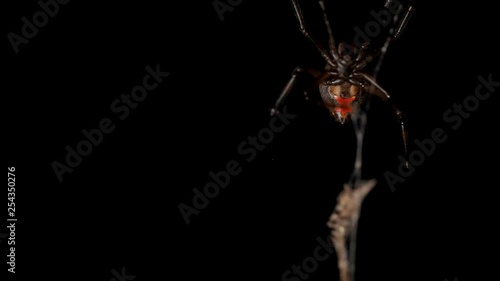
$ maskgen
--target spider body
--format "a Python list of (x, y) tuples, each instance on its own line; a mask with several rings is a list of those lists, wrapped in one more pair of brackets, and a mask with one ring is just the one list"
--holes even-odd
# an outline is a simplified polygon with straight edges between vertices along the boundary
[(324, 105), (335, 119), (343, 125), (349, 119), (351, 114), (354, 114), (365, 100), (367, 93), (363, 88), (368, 84), (363, 77), (362, 71), (367, 64), (366, 58), (364, 55), (366, 47), (362, 48), (359, 52), (354, 53), (357, 59), (353, 59), (351, 55), (343, 50), (356, 50), (352, 47), (348, 47), (345, 43), (341, 43), (339, 47), (338, 61), (333, 65), (327, 64), (325, 71), (326, 79), (319, 84), (319, 91)]
[[(369, 42), (357, 48), (341, 42), (337, 47), (335, 42), (325, 8), (324, 0), (318, 0), (323, 12), (323, 18), (329, 37), (329, 51), (325, 48), (311, 36), (306, 27), (302, 12), (297, 0), (290, 0), (299, 23), (299, 28), (303, 35), (312, 42), (326, 62), (326, 67), (322, 72), (297, 67), (292, 74), (291, 78), (280, 95), (271, 111), (272, 115), (277, 113), (284, 103), (288, 95), (292, 90), (300, 73), (307, 73), (315, 77), (315, 86), (319, 87), (322, 104), (339, 123), (344, 124), (359, 111), (369, 95), (375, 95), (385, 101), (389, 101), (398, 119), (401, 130), (405, 151), (407, 154), (407, 134), (404, 114), (398, 108), (390, 99), (390, 95), (375, 81), (385, 54), (391, 42), (400, 36), (414, 11), (412, 1), (399, 21), (397, 14), (393, 19), (395, 26), (391, 31), (383, 46), (374, 51), (368, 52)], [(376, 57), (380, 57), (375, 67), (373, 76), (367, 74), (365, 67)], [(392, 5), (394, 0), (386, 0), (385, 7)]]

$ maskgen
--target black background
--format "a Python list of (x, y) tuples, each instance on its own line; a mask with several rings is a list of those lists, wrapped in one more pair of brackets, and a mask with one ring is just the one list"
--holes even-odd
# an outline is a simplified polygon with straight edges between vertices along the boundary
[[(15, 54), (5, 35), (4, 101), (7, 125), (4, 132), (7, 166), (15, 166), (17, 179), (16, 278), (25, 281), (30, 275), (57, 280), (111, 280), (111, 270), (125, 267), (128, 274), (136, 276), (135, 280), (181, 279), (256, 280), (281, 280), (283, 272), (312, 254), (318, 237), (325, 239), (329, 232), (326, 223), (342, 185), (349, 178), (354, 156), (354, 137), (351, 125), (338, 126), (324, 110), (292, 97), (288, 110), (298, 117), (250, 164), (236, 150), (239, 144), (269, 125), (268, 111), (296, 65), (322, 68), (324, 62), (313, 47), (300, 34), (289, 1), (245, 0), (220, 20), (210, 0), (204, 1), (139, 1), (127, 2), (73, 1), (61, 7), (59, 13)], [(396, 121), (385, 103), (373, 101), (365, 143), (365, 177), (377, 178), (379, 183), (365, 201), (359, 229), (357, 280), (452, 280), (483, 280), (494, 271), (497, 253), (489, 239), (494, 221), (497, 156), (496, 92), (454, 132), (442, 118), (444, 112), (474, 93), (479, 75), (500, 80), (495, 61), (499, 49), (493, 45), (498, 33), (494, 10), (477, 1), (464, 3), (449, 1), (439, 4), (417, 1), (417, 11), (400, 41), (391, 46), (378, 80), (389, 91), (409, 119), (410, 140), (429, 138), (434, 128), (444, 128), (449, 138), (393, 193), (382, 176), (386, 170), (396, 173), (401, 146)], [(177, 205), (191, 202), (194, 186), (200, 189), (210, 180), (208, 172), (222, 170), (232, 158), (242, 163), (242, 172), (186, 226)], [(116, 129), (59, 184), (50, 163), (64, 161), (66, 144), (73, 147), (84, 138), (80, 131), (97, 128), (101, 118), (113, 118)], [(382, 8), (383, 1), (355, 1), (330, 1), (329, 9), (337, 41), (352, 43), (355, 25), (362, 27), (373, 19), (368, 12)], [(141, 83), (147, 65), (159, 65), (171, 75), (121, 122), (110, 110), (111, 102)], [(20, 33), (22, 16), (30, 17), (40, 9), (36, 1), (20, 1), (3, 9), (5, 33)], [(302, 1), (304, 13), (314, 36), (325, 39), (317, 1)], [(333, 254), (308, 280), (337, 280), (336, 259)], [(5, 239), (0, 245), (3, 258), (8, 249)]]

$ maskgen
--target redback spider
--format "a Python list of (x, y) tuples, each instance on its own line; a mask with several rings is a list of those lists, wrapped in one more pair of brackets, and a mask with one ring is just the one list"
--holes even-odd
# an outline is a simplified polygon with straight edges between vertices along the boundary
[[(312, 42), (326, 62), (324, 71), (320, 71), (298, 67), (294, 71), (291, 78), (284, 88), (271, 111), (272, 116), (278, 112), (296, 83), (298, 75), (302, 73), (308, 73), (315, 78), (314, 86), (319, 88), (322, 104), (339, 123), (344, 124), (352, 117), (359, 113), (360, 107), (369, 100), (369, 95), (373, 94), (385, 101), (389, 101), (399, 121), (405, 152), (407, 154), (407, 132), (405, 116), (391, 100), (389, 94), (375, 81), (384, 56), (391, 42), (400, 37), (415, 9), (412, 1), (403, 13), (400, 21), (398, 17), (401, 13), (397, 13), (393, 18), (394, 27), (390, 30), (389, 35), (382, 47), (369, 52), (369, 41), (358, 48), (342, 43), (336, 45), (324, 4), (324, 0), (318, 0), (323, 12), (323, 18), (329, 37), (329, 50), (325, 49), (318, 41), (311, 37), (306, 27), (303, 15), (297, 0), (291, 0), (295, 14), (299, 24), (300, 30), (304, 36)], [(366, 73), (364, 69), (375, 57), (379, 58), (372, 76)], [(394, 4), (393, 0), (386, 0), (385, 7)], [(306, 99), (309, 93), (306, 92)]]

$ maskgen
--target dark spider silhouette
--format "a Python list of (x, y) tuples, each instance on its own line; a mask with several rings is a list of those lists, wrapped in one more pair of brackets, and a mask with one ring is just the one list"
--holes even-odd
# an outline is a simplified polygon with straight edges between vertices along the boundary
[[(372, 52), (368, 53), (369, 42), (358, 48), (353, 47), (341, 42), (337, 48), (325, 8), (324, 0), (319, 0), (319, 4), (322, 8), (324, 21), (329, 35), (329, 52), (317, 41), (311, 37), (306, 27), (302, 12), (296, 0), (291, 0), (295, 14), (298, 20), (300, 29), (304, 36), (312, 42), (326, 61), (326, 66), (323, 72), (297, 67), (294, 71), (291, 78), (280, 95), (271, 111), (272, 115), (276, 114), (283, 105), (287, 97), (295, 85), (298, 74), (305, 72), (315, 77), (315, 86), (319, 86), (319, 91), (322, 101), (322, 105), (326, 107), (335, 120), (342, 124), (346, 122), (360, 110), (360, 106), (366, 101), (369, 94), (373, 94), (385, 101), (390, 101), (390, 95), (375, 81), (384, 56), (391, 42), (399, 37), (406, 26), (415, 9), (411, 1), (398, 23), (398, 14), (392, 19), (396, 24), (382, 47)], [(407, 154), (407, 133), (405, 117), (395, 104), (391, 102), (392, 107), (395, 112), (400, 124), (405, 151)], [(367, 75), (363, 70), (375, 57), (379, 57), (373, 76)], [(385, 7), (392, 4), (392, 0), (386, 0)]]

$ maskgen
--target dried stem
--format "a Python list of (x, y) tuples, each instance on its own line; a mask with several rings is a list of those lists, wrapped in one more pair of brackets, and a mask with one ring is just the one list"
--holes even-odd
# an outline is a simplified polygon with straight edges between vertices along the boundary
[[(345, 184), (343, 191), (338, 195), (336, 207), (327, 224), (332, 229), (331, 234), (333, 244), (337, 254), (339, 272), (341, 281), (354, 281), (354, 258), (356, 238), (355, 235), (362, 204), (367, 194), (372, 190), (376, 183), (376, 180), (372, 179), (372, 180), (360, 182), (358, 186), (354, 189), (350, 184)], [(349, 255), (346, 245), (347, 241), (351, 242), (350, 253)]]

